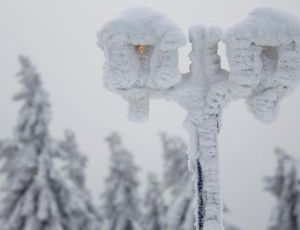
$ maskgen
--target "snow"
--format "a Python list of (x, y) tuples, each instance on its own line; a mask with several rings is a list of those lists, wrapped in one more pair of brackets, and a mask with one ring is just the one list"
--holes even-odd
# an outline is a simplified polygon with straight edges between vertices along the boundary
[[(186, 39), (184, 35), (177, 26), (161, 13), (148, 8), (134, 8), (123, 13), (116, 19), (107, 23), (97, 34), (99, 46), (103, 49), (106, 60), (103, 77), (105, 86), (109, 89), (122, 95), (133, 107), (129, 109), (129, 119), (136, 121), (142, 121), (147, 119), (148, 109), (147, 101), (151, 93), (159, 89), (169, 88), (177, 84), (181, 79), (181, 75), (178, 69), (178, 48), (186, 44)], [(138, 54), (137, 45), (143, 45), (145, 50), (143, 54)], [(137, 109), (131, 102), (137, 101), (141, 106), (141, 109)], [(130, 111), (138, 111), (136, 117), (134, 112)]]
[(138, 169), (133, 160), (133, 156), (123, 147), (120, 135), (117, 133), (112, 133), (107, 139), (111, 153), (111, 159), (109, 175), (106, 179), (106, 184), (104, 193), (102, 195), (102, 201), (103, 219), (104, 219), (102, 227), (105, 230), (115, 229), (120, 230), (126, 229), (139, 230), (141, 229), (141, 211), (139, 208), (140, 200), (138, 194), (138, 188), (139, 184), (137, 178)]
[(300, 22), (299, 18), (273, 8), (260, 8), (253, 11), (242, 21), (225, 32), (224, 39), (227, 49), (227, 55), (230, 67), (230, 81), (232, 84), (232, 92), (238, 96), (247, 97), (247, 102), (249, 109), (258, 119), (269, 122), (276, 118), (279, 104), (282, 98), (295, 87), (300, 75)]
[[(161, 138), (163, 146), (164, 166), (164, 178), (163, 176), (164, 193), (171, 197), (171, 198), (167, 204), (168, 209), (166, 216), (166, 230), (178, 230), (195, 229), (195, 217), (194, 212), (196, 208), (196, 201), (193, 197), (194, 192), (191, 174), (188, 169), (188, 166), (186, 161), (187, 157), (186, 150), (187, 152), (187, 147), (183, 140), (176, 136), (171, 136), (166, 134), (162, 134)], [(224, 220), (224, 225), (226, 230), (237, 230), (237, 228)], [(228, 213), (228, 209), (224, 209), (224, 213)]]
[[(129, 118), (134, 121), (144, 121), (148, 118), (149, 106), (149, 98), (164, 98), (176, 102), (187, 111), (187, 116), (184, 124), (190, 136), (189, 153), (189, 167), (193, 174), (197, 208), (195, 212), (197, 230), (223, 230), (223, 204), (221, 196), (218, 148), (218, 135), (221, 125), (221, 119), (223, 110), (230, 101), (245, 97), (250, 112), (258, 119), (269, 123), (276, 118), (280, 101), (295, 87), (300, 75), (300, 19), (284, 12), (270, 8), (262, 8), (255, 10), (239, 23), (223, 33), (219, 27), (206, 23), (194, 23), (189, 29), (189, 39), (192, 45), (192, 49), (189, 55), (191, 61), (190, 72), (182, 75), (178, 72), (178, 48), (184, 44), (184, 36), (177, 27), (161, 14), (150, 9), (138, 8), (123, 13), (120, 17), (106, 24), (98, 34), (99, 45), (103, 49), (106, 60), (103, 79), (107, 88), (120, 94), (125, 100), (129, 101)], [(221, 68), (218, 52), (218, 45), (221, 41), (225, 42), (230, 70), (229, 72)], [(145, 54), (141, 55), (136, 49), (135, 45), (145, 45)]]
[(163, 148), (164, 166), (164, 170), (163, 185), (165, 195), (168, 191), (170, 194), (170, 199), (167, 204), (168, 208), (166, 215), (166, 230), (173, 230), (194, 229), (195, 218), (194, 214), (195, 206), (193, 196), (193, 186), (190, 173), (188, 170), (187, 161), (186, 162), (187, 157), (186, 153), (187, 147), (183, 140), (181, 138), (174, 136), (170, 136), (166, 134), (162, 134), (161, 139)]
[(288, 154), (281, 148), (276, 148), (275, 152), (277, 156), (277, 167), (275, 173), (272, 177), (268, 177), (266, 181), (266, 189), (274, 195), (276, 199), (276, 205), (273, 211), (270, 221), (270, 225), (268, 229), (277, 230), (298, 230), (300, 226), (299, 199), (300, 194), (299, 183), (299, 160), (292, 157)]
[[(0, 142), (1, 170), (5, 178), (5, 182), (2, 188), (0, 215), (1, 229), (8, 230), (61, 230), (65, 229), (80, 230), (84, 229), (89, 230), (95, 230), (99, 228), (97, 215), (91, 211), (93, 207), (87, 193), (84, 189), (84, 184), (81, 172), (71, 173), (70, 178), (61, 176), (61, 170), (54, 166), (54, 162), (64, 152), (57, 142), (53, 140), (49, 133), (50, 111), (50, 105), (47, 94), (43, 87), (39, 76), (28, 58), (22, 56), (20, 59), (22, 69), (19, 75), (22, 88), (21, 92), (14, 98), (22, 103), (19, 119), (16, 129), (16, 135), (14, 139), (10, 140), (4, 140)], [(74, 156), (76, 144), (74, 139), (69, 138), (67, 141), (65, 151)], [(67, 167), (67, 171), (71, 172), (78, 163), (76, 157), (71, 159)], [(79, 183), (82, 182), (80, 189), (75, 180), (79, 174)], [(79, 152), (76, 153), (77, 158), (81, 158)], [(81, 167), (81, 171), (85, 168)]]
[(163, 199), (161, 185), (158, 181), (156, 174), (153, 173), (149, 173), (147, 179), (147, 188), (146, 193), (144, 199), (144, 215), (143, 226), (145, 230), (164, 230), (165, 228), (165, 218), (166, 207)]

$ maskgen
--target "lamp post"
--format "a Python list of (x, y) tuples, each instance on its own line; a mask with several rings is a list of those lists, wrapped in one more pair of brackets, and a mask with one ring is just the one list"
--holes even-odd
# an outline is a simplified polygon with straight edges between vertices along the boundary
[[(242, 21), (223, 33), (219, 27), (212, 25), (200, 23), (194, 23), (189, 30), (189, 40), (193, 46), (189, 56), (192, 62), (189, 73), (180, 74), (178, 67), (178, 48), (186, 44), (185, 36), (171, 20), (159, 12), (146, 8), (136, 8), (123, 13), (120, 17), (109, 22), (98, 32), (98, 43), (104, 52), (106, 60), (103, 77), (105, 86), (110, 90), (122, 96), (129, 104), (128, 116), (131, 121), (144, 121), (148, 118), (150, 98), (163, 98), (174, 101), (187, 111), (187, 116), (184, 123), (190, 137), (188, 154), (189, 158), (189, 168), (193, 173), (196, 207), (196, 230), (223, 230), (223, 205), (221, 197), (218, 146), (218, 134), (220, 129), (222, 112), (228, 102), (244, 97), (250, 111), (260, 120), (269, 122), (275, 119), (279, 104), (282, 98), (293, 89), (300, 75), (300, 19), (284, 12), (270, 8), (261, 8), (253, 11)], [(221, 68), (218, 52), (218, 45), (220, 41), (225, 42), (230, 71)]]

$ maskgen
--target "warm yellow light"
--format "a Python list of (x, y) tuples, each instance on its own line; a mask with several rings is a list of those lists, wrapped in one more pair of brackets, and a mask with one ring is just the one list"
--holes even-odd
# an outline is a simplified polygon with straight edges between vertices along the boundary
[(145, 46), (143, 45), (136, 45), (135, 47), (138, 53), (143, 56), (145, 52)]

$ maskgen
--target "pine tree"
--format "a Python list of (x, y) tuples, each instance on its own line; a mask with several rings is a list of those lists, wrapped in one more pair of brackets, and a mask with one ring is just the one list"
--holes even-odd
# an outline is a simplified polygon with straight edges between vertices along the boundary
[(64, 139), (60, 144), (60, 145), (62, 149), (65, 153), (66, 165), (64, 168), (67, 174), (67, 175), (75, 185), (79, 188), (84, 190), (85, 186), (85, 173), (84, 171), (86, 167), (87, 162), (87, 158), (82, 154), (78, 148), (78, 146), (75, 135), (72, 131), (66, 129)]
[(277, 148), (275, 152), (277, 156), (277, 167), (274, 176), (267, 178), (267, 185), (266, 189), (273, 194), (277, 201), (276, 206), (273, 211), (273, 215), (271, 219), (271, 223), (269, 227), (270, 230), (300, 230), (300, 183), (299, 162), (295, 159), (288, 155), (283, 149)]
[[(239, 228), (238, 228), (234, 225), (233, 225), (225, 220), (224, 221), (224, 229), (227, 230), (239, 230)], [(224, 205), (224, 213), (225, 215), (230, 213), (229, 209), (225, 206), (227, 205)]]
[(122, 147), (121, 138), (117, 133), (112, 133), (107, 139), (111, 153), (110, 173), (106, 180), (106, 185), (103, 197), (104, 203), (102, 208), (103, 212), (104, 226), (104, 230), (136, 230), (140, 229), (140, 212), (138, 194), (138, 186), (139, 184), (136, 176), (138, 169), (133, 160), (133, 156), (126, 150)]
[(4, 189), (5, 193), (2, 202), (2, 206), (1, 215), (2, 225), (5, 230), (17, 230), (58, 229), (63, 229), (62, 222), (62, 218), (63, 214), (58, 211), (61, 205), (55, 201), (58, 199), (57, 195), (60, 191), (59, 184), (54, 181), (55, 174), (51, 160), (51, 155), (53, 151), (49, 135), (48, 126), (50, 120), (50, 116), (48, 96), (44, 90), (39, 76), (28, 59), (24, 57), (20, 57), (20, 62), (22, 66), (22, 70), (18, 75), (23, 86), (22, 91), (15, 96), (15, 100), (23, 102), (20, 112), (19, 121), (16, 130), (16, 140), (11, 141), (15, 146), (11, 146), (6, 142), (8, 148), (3, 148), (2, 153), (7, 152), (10, 148), (11, 154), (5, 154), (4, 163), (2, 170), (5, 173), (7, 182)]
[(193, 187), (192, 183), (191, 176), (188, 170), (187, 157), (186, 153), (187, 149), (186, 145), (182, 139), (178, 137), (172, 137), (165, 134), (161, 134), (161, 139), (163, 147), (164, 167), (164, 188), (171, 196), (170, 202), (168, 202), (167, 225), (167, 230), (190, 230), (195, 229), (194, 222), (195, 224), (194, 212), (195, 208)]
[(22, 86), (21, 92), (16, 95), (14, 100), (22, 102), (19, 119), (16, 129), (16, 137), (12, 140), (6, 140), (2, 141), (0, 147), (2, 163), (1, 171), (6, 176), (6, 182), (4, 185), (0, 212), (1, 224), (1, 229), (6, 230), (77, 230), (77, 228), (72, 228), (69, 223), (72, 218), (70, 210), (76, 210), (84, 208), (83, 202), (77, 194), (75, 187), (68, 181), (63, 179), (58, 169), (54, 164), (54, 159), (61, 154), (61, 150), (56, 142), (51, 137), (49, 133), (50, 111), (50, 106), (48, 95), (44, 89), (39, 75), (34, 68), (28, 58), (22, 56), (20, 59), (22, 69), (18, 75)]
[(76, 192), (76, 196), (81, 200), (83, 207), (74, 209), (69, 209), (71, 218), (69, 218), (69, 226), (72, 226), (71, 229), (88, 230), (100, 230), (100, 217), (94, 205), (90, 194), (85, 185), (85, 173), (84, 171), (86, 167), (87, 159), (80, 151), (77, 144), (75, 134), (68, 129), (65, 133), (65, 139), (60, 144), (61, 147), (65, 154), (64, 154), (66, 162), (67, 162), (64, 168), (68, 178), (70, 179), (73, 184), (74, 190), (72, 191)]
[(164, 218), (165, 212), (164, 200), (163, 200), (161, 188), (159, 183), (155, 174), (149, 172), (148, 176), (147, 185), (148, 185), (144, 200), (145, 213), (144, 218), (143, 225), (145, 229), (146, 230), (165, 230)]

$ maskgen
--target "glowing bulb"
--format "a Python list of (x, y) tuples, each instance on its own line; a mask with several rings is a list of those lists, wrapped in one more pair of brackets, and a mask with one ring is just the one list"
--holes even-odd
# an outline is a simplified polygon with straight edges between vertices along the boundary
[(143, 45), (136, 45), (135, 47), (138, 53), (143, 56), (145, 52), (145, 46)]

